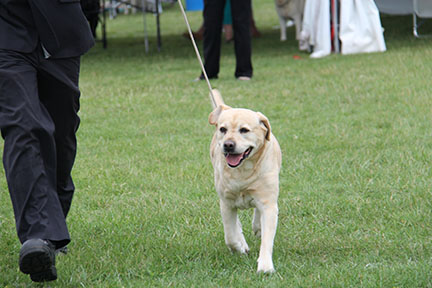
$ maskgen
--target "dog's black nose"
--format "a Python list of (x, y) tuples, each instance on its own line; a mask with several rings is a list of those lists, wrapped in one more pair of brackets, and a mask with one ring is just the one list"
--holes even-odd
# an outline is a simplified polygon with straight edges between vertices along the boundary
[(235, 150), (235, 145), (236, 145), (234, 141), (230, 140), (228, 140), (224, 142), (224, 151), (228, 153), (236, 151)]

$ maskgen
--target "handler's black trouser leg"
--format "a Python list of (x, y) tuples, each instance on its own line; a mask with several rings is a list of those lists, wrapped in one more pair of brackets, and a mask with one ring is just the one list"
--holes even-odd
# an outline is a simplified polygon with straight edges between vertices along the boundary
[[(204, 64), (208, 78), (217, 78), (220, 67), (221, 41), (221, 35), (225, 0), (204, 0), (204, 39), (203, 43), (204, 57)], [(236, 60), (236, 64), (235, 77), (245, 76), (252, 77), (253, 71), (251, 59), (251, 34), (250, 29), (251, 13), (251, 0), (231, 0), (231, 7), (234, 35), (234, 41)]]
[(245, 76), (252, 77), (253, 71), (251, 57), (252, 52), (251, 35), (251, 19), (252, 11), (251, 0), (231, 0), (232, 19), (234, 34), (234, 41), (236, 60), (236, 64), (235, 77)]
[(18, 236), (22, 243), (29, 239), (38, 238), (50, 240), (59, 248), (70, 242), (70, 238), (66, 223), (66, 217), (70, 207), (74, 190), (71, 174), (76, 152), (76, 131), (79, 125), (79, 95), (78, 82), (80, 61), (79, 57), (63, 59), (44, 59), (41, 49), (37, 48), (33, 53), (26, 54), (0, 50), (0, 128), (4, 143), (3, 163), (14, 211)]

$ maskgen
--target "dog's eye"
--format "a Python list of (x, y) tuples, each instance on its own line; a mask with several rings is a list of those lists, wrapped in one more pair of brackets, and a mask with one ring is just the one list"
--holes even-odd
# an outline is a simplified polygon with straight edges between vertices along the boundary
[(244, 134), (249, 132), (250, 130), (246, 128), (242, 128), (238, 131), (240, 131), (240, 133)]
[(218, 130), (220, 130), (220, 132), (225, 134), (227, 131), (228, 130), (224, 127), (222, 127)]

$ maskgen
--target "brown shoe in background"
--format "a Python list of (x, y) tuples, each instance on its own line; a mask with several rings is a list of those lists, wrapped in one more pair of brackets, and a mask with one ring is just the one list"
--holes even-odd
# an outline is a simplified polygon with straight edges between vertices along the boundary
[[(201, 27), (195, 32), (192, 31), (192, 34), (195, 40), (202, 40), (203, 38), (204, 31), (204, 27), (202, 24)], [(184, 37), (189, 39), (190, 37), (189, 32), (184, 32), (183, 35)]]

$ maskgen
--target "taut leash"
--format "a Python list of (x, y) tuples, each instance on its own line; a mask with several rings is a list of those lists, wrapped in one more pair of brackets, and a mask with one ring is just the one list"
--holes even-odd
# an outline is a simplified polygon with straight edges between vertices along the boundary
[(216, 103), (214, 98), (213, 91), (202, 61), (201, 57), (191, 30), (190, 24), (189, 24), (185, 11), (183, 7), (182, 0), (178, 0), (179, 5), (188, 29), (189, 35), (191, 40), (197, 57), (199, 62), (205, 79), (207, 83), (208, 87), (210, 91), (209, 96), (213, 107), (216, 107)]

